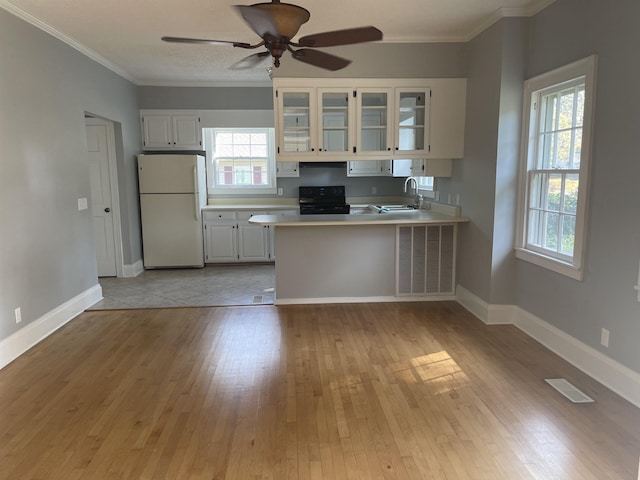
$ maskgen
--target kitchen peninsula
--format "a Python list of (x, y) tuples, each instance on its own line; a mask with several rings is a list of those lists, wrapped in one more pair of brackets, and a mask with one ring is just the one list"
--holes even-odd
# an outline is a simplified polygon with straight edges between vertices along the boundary
[(255, 215), (248, 221), (253, 224), (275, 227), (276, 304), (403, 301), (410, 300), (448, 300), (454, 298), (455, 272), (456, 232), (459, 223), (468, 222), (467, 218), (461, 217), (457, 208), (433, 204), (433, 209), (399, 213), (367, 214), (293, 215), (284, 217), (275, 215)]

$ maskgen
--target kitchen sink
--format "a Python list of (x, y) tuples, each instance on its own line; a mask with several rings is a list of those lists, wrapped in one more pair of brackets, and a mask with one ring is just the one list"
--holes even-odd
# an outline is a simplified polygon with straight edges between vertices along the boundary
[(395, 204), (393, 205), (369, 205), (369, 209), (375, 213), (390, 213), (409, 212), (417, 210), (413, 205), (403, 205)]

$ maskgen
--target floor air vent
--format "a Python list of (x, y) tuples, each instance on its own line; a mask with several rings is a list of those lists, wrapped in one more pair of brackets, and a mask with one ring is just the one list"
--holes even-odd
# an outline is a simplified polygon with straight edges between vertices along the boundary
[(545, 379), (546, 382), (567, 398), (574, 403), (590, 403), (595, 401), (590, 397), (581, 391), (565, 379), (559, 378), (561, 379)]

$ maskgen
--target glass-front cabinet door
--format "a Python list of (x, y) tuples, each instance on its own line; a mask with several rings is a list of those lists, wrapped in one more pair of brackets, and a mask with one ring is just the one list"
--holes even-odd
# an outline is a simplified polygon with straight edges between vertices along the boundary
[(277, 154), (281, 156), (291, 155), (295, 156), (317, 154), (317, 147), (315, 135), (315, 90), (311, 88), (307, 89), (289, 89), (284, 88), (276, 90), (276, 99), (278, 107), (279, 119)]
[(395, 119), (396, 123), (395, 128), (395, 151), (404, 153), (402, 155), (428, 155), (429, 149), (429, 112), (430, 88), (396, 88), (395, 103)]
[(318, 94), (320, 133), (320, 142), (319, 147), (320, 155), (325, 156), (344, 155), (351, 152), (355, 143), (352, 132), (353, 120), (353, 111), (349, 103), (354, 101), (350, 95), (351, 91), (347, 89), (318, 89)]
[(391, 106), (393, 101), (393, 88), (380, 88), (376, 89), (358, 89), (357, 93), (358, 103), (357, 155), (380, 155), (389, 156), (392, 152), (392, 125), (393, 119)]

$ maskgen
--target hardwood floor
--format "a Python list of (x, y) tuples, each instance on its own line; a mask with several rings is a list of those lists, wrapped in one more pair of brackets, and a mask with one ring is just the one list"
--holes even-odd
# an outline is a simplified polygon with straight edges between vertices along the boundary
[[(94, 311), (84, 313), (0, 371), (0, 478), (5, 479), (338, 479), (636, 479), (640, 449), (640, 411), (583, 374), (512, 326), (485, 326), (453, 301), (420, 303), (237, 307)], [(572, 404), (544, 382), (544, 378), (564, 377), (597, 401), (591, 404)]]

